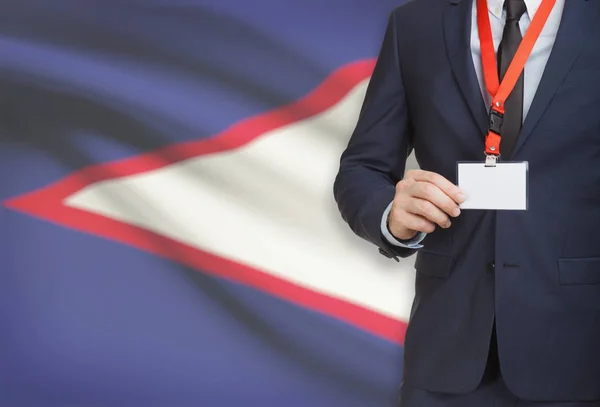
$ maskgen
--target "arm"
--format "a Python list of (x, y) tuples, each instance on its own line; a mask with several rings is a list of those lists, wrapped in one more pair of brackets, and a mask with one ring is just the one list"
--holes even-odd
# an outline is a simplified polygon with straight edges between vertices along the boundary
[(397, 49), (395, 13), (391, 14), (381, 49), (366, 95), (357, 124), (348, 145), (341, 158), (339, 171), (334, 184), (334, 195), (342, 216), (356, 234), (378, 246), (382, 254), (392, 258), (407, 257), (413, 254), (416, 250), (391, 244), (385, 237), (381, 228), (382, 217), (395, 196), (395, 184), (401, 179), (404, 172), (407, 158), (411, 151), (410, 124)]

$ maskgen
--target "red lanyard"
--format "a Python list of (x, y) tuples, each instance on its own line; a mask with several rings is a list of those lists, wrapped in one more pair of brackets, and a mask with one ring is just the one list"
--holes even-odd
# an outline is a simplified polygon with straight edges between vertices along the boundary
[(486, 140), (486, 155), (496, 157), (500, 155), (500, 130), (504, 113), (504, 103), (514, 88), (529, 56), (552, 10), (556, 0), (543, 0), (523, 38), (512, 61), (511, 62), (501, 83), (499, 83), (499, 78), (491, 28), (488, 12), (487, 0), (477, 0), (477, 11), (478, 27), (485, 83), (488, 91), (492, 97), (492, 106), (490, 112), (490, 124)]

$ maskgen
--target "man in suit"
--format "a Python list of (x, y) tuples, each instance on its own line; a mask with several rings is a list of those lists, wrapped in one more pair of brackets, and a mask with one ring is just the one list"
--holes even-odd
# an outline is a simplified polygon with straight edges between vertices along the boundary
[[(379, 56), (354, 133), (342, 158), (333, 191), (343, 218), (357, 235), (375, 244), (383, 255), (393, 259), (417, 254), (415, 297), (406, 335), (401, 407), (472, 406), (600, 406), (600, 173), (600, 0), (557, 0), (505, 106), (500, 161), (528, 161), (528, 209), (523, 211), (459, 210), (466, 198), (457, 185), (457, 161), (483, 161), (491, 98), (484, 80), (475, 0), (412, 0), (392, 11)], [(500, 79), (543, 1), (539, 0), (486, 0)], [(407, 156), (413, 151), (421, 169), (404, 173)]]

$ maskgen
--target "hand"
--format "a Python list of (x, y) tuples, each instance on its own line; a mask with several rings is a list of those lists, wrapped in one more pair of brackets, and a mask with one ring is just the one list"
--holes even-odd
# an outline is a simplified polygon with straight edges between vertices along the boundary
[(452, 225), (450, 218), (460, 216), (460, 211), (458, 204), (465, 202), (465, 196), (458, 187), (439, 174), (421, 170), (411, 170), (406, 173), (405, 178), (396, 184), (396, 192), (388, 220), (388, 227), (393, 236), (401, 240), (408, 240), (412, 238), (419, 232), (430, 233), (434, 231), (437, 225), (443, 228), (448, 228)]

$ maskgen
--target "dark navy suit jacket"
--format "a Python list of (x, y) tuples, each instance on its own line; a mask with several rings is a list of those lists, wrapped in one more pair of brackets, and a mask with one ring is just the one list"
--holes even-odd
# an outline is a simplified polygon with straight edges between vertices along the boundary
[[(556, 41), (512, 158), (529, 162), (529, 209), (525, 211), (464, 211), (448, 230), (439, 228), (426, 237), (416, 259), (416, 293), (405, 342), (404, 381), (407, 385), (438, 392), (461, 393), (476, 389), (482, 377), (495, 317), (501, 370), (506, 384), (519, 398), (537, 400), (600, 400), (600, 0), (567, 0)], [(380, 231), (381, 214), (394, 197), (395, 185), (403, 175), (407, 156), (413, 149), (421, 169), (437, 172), (456, 183), (456, 161), (483, 161), (487, 114), (473, 66), (469, 45), (471, 0), (415, 0), (397, 8), (392, 13), (356, 129), (343, 156), (333, 192), (342, 215), (357, 235), (375, 244), (383, 255), (394, 258), (411, 256), (415, 251), (394, 247), (386, 242)]]

